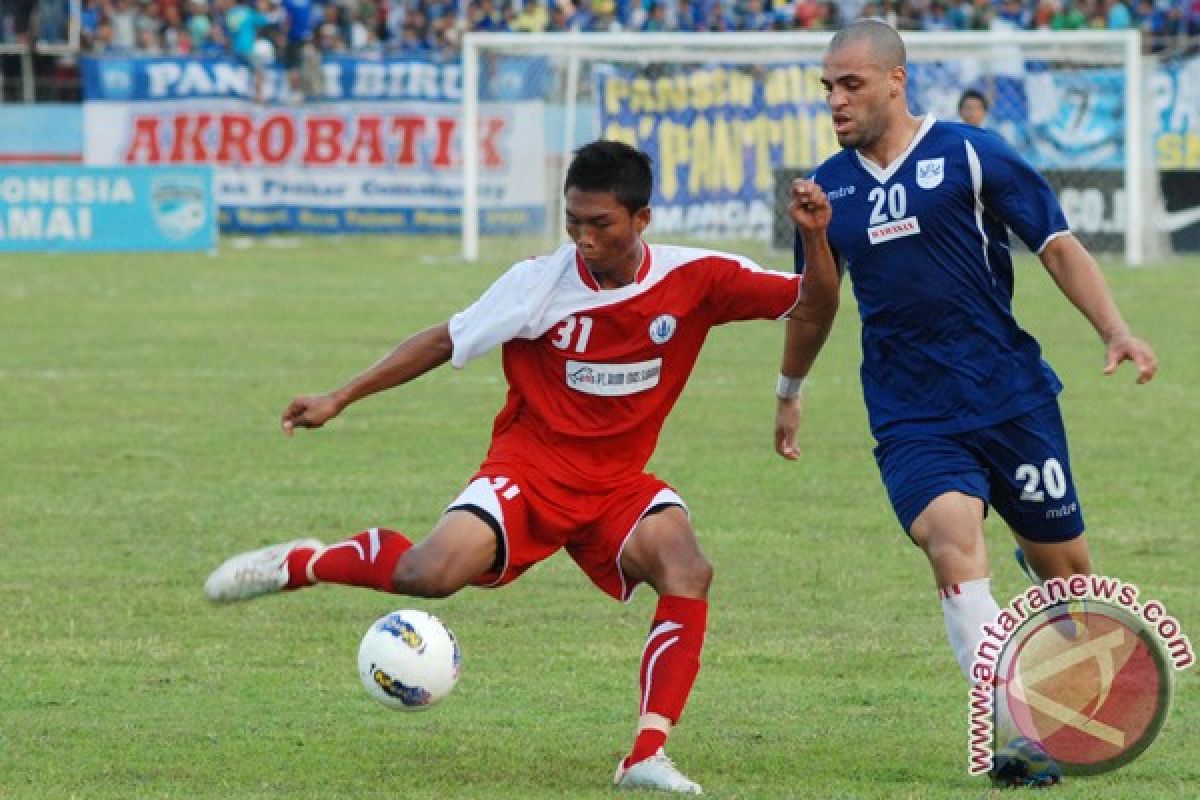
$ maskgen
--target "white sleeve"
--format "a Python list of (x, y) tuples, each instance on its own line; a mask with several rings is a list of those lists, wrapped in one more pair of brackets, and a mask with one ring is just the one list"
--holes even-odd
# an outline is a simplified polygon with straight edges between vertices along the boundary
[(492, 284), (477, 301), (464, 310), (452, 316), (449, 323), (449, 331), (453, 344), (451, 363), (453, 367), (461, 369), (467, 362), (484, 354), (495, 347), (515, 338), (535, 338), (531, 320), (538, 293), (534, 289), (540, 283), (538, 274), (545, 266), (532, 259), (517, 263)]

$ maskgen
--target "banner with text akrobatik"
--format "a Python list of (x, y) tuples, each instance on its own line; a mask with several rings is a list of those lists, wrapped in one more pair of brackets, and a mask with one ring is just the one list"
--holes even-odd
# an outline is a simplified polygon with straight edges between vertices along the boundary
[[(283, 73), (270, 71), (263, 90), (247, 67), (219, 60), (155, 59), (88, 59), (85, 64), (84, 164), (102, 166), (211, 165), (222, 230), (240, 232), (303, 231), (317, 232), (454, 233), (460, 229), (462, 196), (460, 106), (461, 82), (457, 65), (402, 61), (371, 63), (348, 60), (326, 64), (323, 96), (301, 105), (272, 102)], [(482, 105), (479, 114), (481, 230), (492, 233), (540, 232), (545, 225), (544, 116), (541, 101), (520, 98)]]

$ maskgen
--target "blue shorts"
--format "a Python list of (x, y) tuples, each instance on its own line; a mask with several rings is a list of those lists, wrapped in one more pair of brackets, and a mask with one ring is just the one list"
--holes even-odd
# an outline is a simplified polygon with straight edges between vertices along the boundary
[(884, 440), (873, 451), (892, 505), (905, 531), (910, 531), (912, 523), (935, 498), (947, 492), (959, 492), (979, 498), (992, 507), (1021, 537), (1040, 542), (1063, 542), (1077, 537), (1086, 529), (1071, 472), (1065, 431), (1056, 400), (1021, 416), (990, 427), (956, 434), (931, 434)]

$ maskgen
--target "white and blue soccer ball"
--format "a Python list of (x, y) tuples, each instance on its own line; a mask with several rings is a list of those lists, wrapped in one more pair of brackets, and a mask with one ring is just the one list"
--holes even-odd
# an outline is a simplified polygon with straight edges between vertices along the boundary
[(365, 633), (358, 651), (358, 669), (365, 689), (372, 698), (389, 708), (407, 711), (422, 711), (447, 696), (458, 682), (461, 658), (459, 646), (453, 634), (436, 616), (420, 610), (398, 610), (381, 617)]

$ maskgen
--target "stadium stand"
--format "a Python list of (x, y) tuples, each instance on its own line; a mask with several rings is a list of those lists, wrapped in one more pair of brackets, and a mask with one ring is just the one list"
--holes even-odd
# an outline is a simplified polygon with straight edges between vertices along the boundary
[(137, 0), (0, 0), (0, 54), (5, 100), (77, 100), (79, 83), (73, 66), (76, 54), (174, 56), (230, 54), (250, 64), (284, 63), (298, 75), (328, 54), (353, 54), (362, 58), (401, 54), (443, 61), (457, 58), (459, 39), (464, 31), (571, 31), (604, 32), (831, 30), (862, 16), (883, 18), (902, 30), (949, 31), (1003, 28), (1067, 30), (1140, 28), (1149, 54), (1176, 55), (1195, 50), (1200, 37), (1200, 0), (793, 0), (491, 0)]

